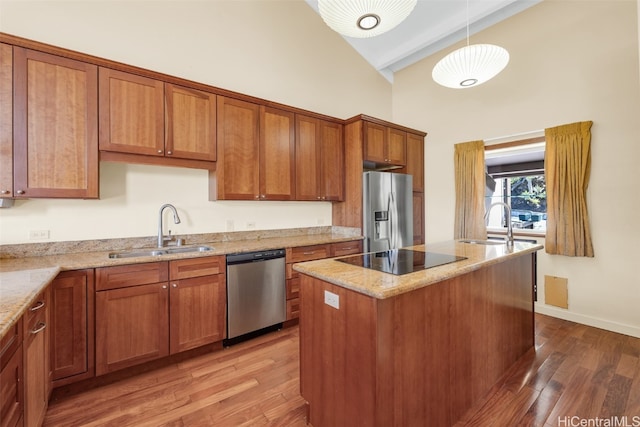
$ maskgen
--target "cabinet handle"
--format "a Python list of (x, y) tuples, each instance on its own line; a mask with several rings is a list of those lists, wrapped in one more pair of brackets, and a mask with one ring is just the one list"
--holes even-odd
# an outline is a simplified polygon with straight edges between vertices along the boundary
[(34, 312), (44, 307), (45, 306), (45, 302), (43, 301), (38, 301), (34, 306), (29, 309), (31, 310), (29, 311)]
[(40, 322), (37, 326), (36, 328), (31, 331), (31, 334), (36, 334), (40, 332), (46, 328), (46, 323), (42, 322)]
[(17, 190), (16, 193), (21, 195), (26, 193), (25, 192), (24, 190), (23, 190)]
[(10, 190), (2, 190), (2, 192), (0, 193), (5, 194), (10, 194)]
[(312, 255), (316, 252), (314, 251), (310, 251), (312, 252), (303, 252), (303, 255)]
[(166, 155), (167, 154), (168, 155), (172, 155), (172, 151), (167, 151)]
[(177, 288), (177, 284), (173, 283), (175, 284), (172, 284), (173, 289), (174, 288)]

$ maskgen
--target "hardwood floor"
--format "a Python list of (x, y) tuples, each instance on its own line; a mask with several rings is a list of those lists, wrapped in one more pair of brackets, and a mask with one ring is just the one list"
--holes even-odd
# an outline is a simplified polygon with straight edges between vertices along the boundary
[[(45, 420), (44, 426), (271, 426), (305, 426), (305, 407), (299, 391), (298, 327), (292, 327), (234, 346), (51, 402)], [(536, 346), (519, 360), (485, 398), (471, 409), (456, 426), (490, 427), (523, 426), (560, 427), (576, 425), (626, 425), (622, 424), (586, 424), (588, 420), (617, 417), (631, 426), (640, 426), (640, 339), (614, 333), (541, 315), (536, 315)]]

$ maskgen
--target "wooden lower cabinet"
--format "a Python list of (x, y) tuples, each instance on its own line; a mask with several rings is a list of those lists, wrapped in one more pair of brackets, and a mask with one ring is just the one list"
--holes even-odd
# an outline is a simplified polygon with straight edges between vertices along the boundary
[(95, 376), (95, 340), (94, 336), (95, 328), (95, 315), (94, 298), (95, 294), (94, 277), (94, 269), (61, 272), (51, 284), (51, 348), (51, 365), (53, 386), (56, 387)]
[(292, 267), (294, 263), (353, 254), (357, 254), (362, 252), (362, 240), (354, 240), (327, 244), (295, 247), (286, 249), (286, 321), (298, 319), (300, 314), (300, 301), (299, 297), (300, 285), (300, 276)]
[[(168, 262), (150, 263), (100, 268), (96, 270), (96, 360), (96, 375), (102, 375), (207, 344), (220, 341), (224, 338), (226, 293), (225, 266), (225, 256), (214, 256), (179, 260)], [(168, 281), (153, 282), (159, 278), (168, 278)]]
[(29, 309), (24, 319), (23, 344), (24, 384), (24, 427), (36, 427), (42, 424), (48, 404), (49, 393), (51, 388), (50, 379), (50, 366), (49, 329), (49, 308), (50, 302), (48, 287), (41, 295), (37, 297), (35, 302)]
[(0, 427), (8, 427), (23, 426), (23, 421), (24, 396), (23, 391), (24, 377), (23, 362), (23, 328), (22, 317), (0, 341)]

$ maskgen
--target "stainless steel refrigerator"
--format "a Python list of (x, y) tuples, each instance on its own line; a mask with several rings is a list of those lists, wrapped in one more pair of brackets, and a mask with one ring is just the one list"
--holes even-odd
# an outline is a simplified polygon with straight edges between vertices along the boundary
[(370, 171), (363, 174), (363, 220), (364, 246), (365, 252), (378, 252), (405, 247), (413, 245), (413, 212), (412, 175)]

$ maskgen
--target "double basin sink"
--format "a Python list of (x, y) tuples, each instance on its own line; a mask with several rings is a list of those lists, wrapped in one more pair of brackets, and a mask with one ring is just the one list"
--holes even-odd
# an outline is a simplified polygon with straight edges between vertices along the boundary
[(109, 253), (109, 258), (128, 258), (139, 257), (158, 256), (176, 254), (196, 252), (205, 252), (213, 250), (213, 247), (205, 246), (192, 246), (186, 247), (153, 248), (149, 249), (136, 249), (128, 251), (117, 252)]

